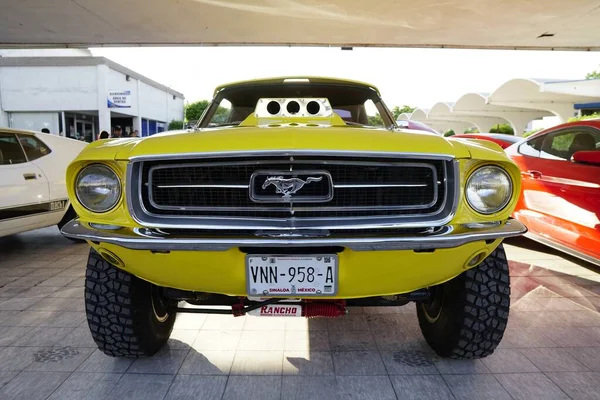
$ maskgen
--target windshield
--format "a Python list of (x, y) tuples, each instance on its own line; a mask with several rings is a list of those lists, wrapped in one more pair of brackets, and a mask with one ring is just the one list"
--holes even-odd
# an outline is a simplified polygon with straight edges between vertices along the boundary
[(254, 111), (259, 98), (327, 98), (332, 106), (334, 112), (344, 120), (348, 126), (358, 126), (389, 127), (394, 125), (393, 119), (375, 90), (368, 87), (339, 84), (297, 83), (283, 83), (279, 84), (268, 84), (236, 86), (224, 89), (218, 93), (204, 115), (199, 126), (203, 127), (233, 126), (238, 125)]

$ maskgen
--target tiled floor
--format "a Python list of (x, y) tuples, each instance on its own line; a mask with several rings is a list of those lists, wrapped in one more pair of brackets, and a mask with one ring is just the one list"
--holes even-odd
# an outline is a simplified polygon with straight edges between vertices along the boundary
[(511, 262), (513, 299), (508, 329), (499, 349), (491, 356), (482, 360), (458, 361), (438, 359), (428, 348), (419, 331), (413, 305), (397, 308), (354, 309), (343, 319), (329, 320), (234, 318), (226, 316), (179, 315), (169, 346), (151, 359), (132, 360), (108, 358), (97, 350), (88, 332), (83, 303), (84, 268), (88, 250), (86, 244), (74, 244), (60, 236), (54, 227), (0, 239), (0, 399), (278, 399), (462, 399), (600, 399), (600, 275), (590, 266), (524, 239), (513, 240), (506, 247)]

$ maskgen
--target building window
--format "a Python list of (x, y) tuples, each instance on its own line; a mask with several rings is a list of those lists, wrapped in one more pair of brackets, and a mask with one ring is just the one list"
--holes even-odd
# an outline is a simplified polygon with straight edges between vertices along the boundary
[(78, 140), (88, 142), (88, 143), (96, 140), (97, 124), (97, 117), (93, 115), (73, 113), (65, 113), (65, 117), (66, 129), (65, 133), (67, 137)]
[(142, 137), (149, 136), (162, 132), (166, 130), (166, 123), (164, 122), (153, 120), (146, 119), (142, 119)]
[(60, 130), (59, 122), (60, 120), (60, 113), (56, 112), (13, 112), (9, 114), (9, 119), (10, 127), (20, 129), (24, 129), (39, 132), (45, 128), (49, 130), (51, 134), (59, 135)]
[(148, 120), (146, 119), (142, 119), (142, 137), (150, 136), (149, 135), (148, 126)]

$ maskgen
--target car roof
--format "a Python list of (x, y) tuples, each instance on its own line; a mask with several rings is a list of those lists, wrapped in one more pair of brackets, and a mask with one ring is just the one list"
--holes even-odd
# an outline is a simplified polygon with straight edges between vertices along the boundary
[(40, 132), (28, 130), (19, 129), (3, 127), (0, 127), (0, 133), (14, 133), (31, 135), (35, 135)]
[(364, 82), (344, 79), (325, 77), (303, 76), (287, 76), (285, 77), (279, 77), (259, 79), (240, 81), (225, 84), (218, 86), (214, 92), (215, 97), (217, 93), (225, 88), (240, 86), (253, 85), (270, 84), (285, 83), (286, 81), (290, 81), (316, 83), (343, 84), (355, 86), (362, 86), (375, 90), (379, 95), (379, 90), (374, 85)]

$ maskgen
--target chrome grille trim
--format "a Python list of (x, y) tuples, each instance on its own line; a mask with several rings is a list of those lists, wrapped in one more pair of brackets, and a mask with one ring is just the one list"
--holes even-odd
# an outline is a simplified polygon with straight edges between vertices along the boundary
[[(433, 175), (434, 189), (433, 199), (428, 204), (397, 206), (376, 206), (336, 207), (327, 206), (317, 207), (294, 206), (294, 204), (300, 204), (308, 201), (298, 200), (290, 204), (290, 208), (256, 207), (217, 207), (221, 211), (267, 211), (288, 213), (292, 212), (321, 211), (345, 211), (380, 210), (398, 211), (412, 209), (428, 209), (438, 202), (438, 186), (434, 183), (439, 183), (436, 169), (431, 164), (421, 163), (409, 163), (369, 162), (355, 161), (351, 165), (370, 166), (396, 166), (426, 168), (430, 169)], [(152, 166), (149, 170), (148, 185), (149, 203), (158, 210), (170, 210), (175, 211), (179, 210), (198, 211), (214, 211), (215, 207), (189, 206), (167, 206), (158, 204), (154, 201), (152, 192), (153, 172), (160, 169), (172, 169), (183, 167), (237, 165), (253, 165), (253, 163), (241, 162), (234, 163), (222, 162), (214, 162), (210, 163), (196, 163)], [(333, 183), (332, 189), (373, 188), (426, 187), (428, 184), (375, 184), (337, 185)], [(231, 184), (215, 185), (165, 185), (156, 187), (163, 188), (217, 188), (250, 189), (250, 185), (235, 185)], [(321, 161), (315, 160), (294, 160), (293, 164), (300, 164), (345, 165), (345, 162), (334, 160)], [(267, 173), (276, 174), (277, 171), (256, 170), (250, 178), (250, 182), (254, 181), (254, 176), (259, 173)], [(276, 160), (269, 160), (269, 164), (289, 165), (290, 161)], [(316, 170), (312, 172), (328, 175), (331, 183), (331, 175), (325, 171)], [(276, 203), (273, 201), (253, 201), (268, 203)], [(293, 170), (299, 174), (307, 171)], [(444, 164), (444, 175), (448, 174)], [(162, 215), (148, 213), (161, 218)], [(256, 166), (262, 165), (257, 161)], [(312, 201), (316, 204), (320, 201)]]
[(159, 185), (156, 187), (161, 188), (222, 188), (243, 189), (248, 189), (249, 185), (237, 185), (217, 184), (207, 184), (203, 185)]
[[(257, 153), (208, 153), (213, 157), (244, 157), (248, 160), (239, 164), (254, 165), (261, 165), (260, 160), (252, 160), (252, 157), (308, 155), (317, 157), (322, 156), (329, 157), (343, 155), (347, 157), (362, 158), (393, 158), (401, 161), (405, 159), (442, 160), (446, 179), (439, 178), (437, 183), (445, 186), (444, 202), (435, 214), (389, 215), (338, 217), (293, 217), (282, 212), (282, 217), (196, 216), (155, 215), (144, 208), (142, 197), (142, 171), (143, 161), (159, 161), (173, 159), (169, 157), (133, 157), (127, 168), (127, 202), (130, 213), (135, 221), (146, 227), (159, 228), (181, 228), (222, 230), (229, 229), (293, 230), (306, 229), (356, 229), (422, 227), (441, 226), (451, 221), (456, 210), (460, 193), (458, 162), (448, 155), (430, 155), (399, 153), (360, 152), (284, 151), (268, 151)], [(311, 211), (331, 211), (325, 207), (302, 207), (294, 206), (294, 210)], [(213, 163), (208, 160), (201, 165), (232, 165), (232, 162), (222, 161)], [(258, 205), (251, 210), (274, 211), (271, 207), (262, 208)], [(323, 164), (345, 164), (332, 159)], [(205, 158), (187, 155), (176, 159)], [(382, 165), (381, 161), (364, 162), (374, 165)], [(294, 163), (301, 163), (305, 160), (294, 160)], [(382, 209), (390, 209), (390, 206), (382, 206)], [(231, 211), (241, 211), (237, 207)], [(288, 207), (281, 211), (289, 212)], [(282, 165), (290, 162), (283, 160)], [(345, 212), (349, 207), (342, 207)], [(272, 163), (278, 160), (268, 160)], [(171, 169), (174, 164), (167, 166)], [(214, 210), (210, 207), (207, 211)]]
[(426, 187), (428, 184), (343, 184), (337, 185), (333, 184), (334, 188), (337, 189), (361, 188), (382, 188), (403, 187)]

